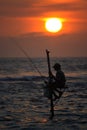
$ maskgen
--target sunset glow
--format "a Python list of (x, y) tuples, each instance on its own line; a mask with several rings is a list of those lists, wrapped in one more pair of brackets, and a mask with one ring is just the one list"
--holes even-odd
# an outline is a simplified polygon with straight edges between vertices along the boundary
[(54, 56), (67, 57), (67, 56), (71, 57), (76, 56), (87, 56), (87, 25), (87, 16), (86, 18), (87, 10), (87, 0), (40, 0), (42, 1), (36, 0), (0, 0), (0, 57), (11, 57), (9, 56), (18, 57), (23, 57), (24, 55), (20, 53), (19, 52), (15, 46), (15, 49), (12, 43), (18, 42), (17, 43), (19, 44), (28, 52), (30, 56), (34, 57), (38, 57), (45, 56), (44, 51), (46, 48), (55, 53)]
[(61, 21), (57, 18), (49, 18), (46, 22), (45, 24), (46, 30), (52, 33), (55, 33), (61, 30), (62, 29), (62, 25)]

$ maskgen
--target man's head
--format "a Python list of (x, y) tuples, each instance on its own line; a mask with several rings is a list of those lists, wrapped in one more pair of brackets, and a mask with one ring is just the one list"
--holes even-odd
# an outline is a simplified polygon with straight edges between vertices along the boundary
[(55, 63), (53, 67), (56, 71), (61, 69), (61, 65), (59, 63)]

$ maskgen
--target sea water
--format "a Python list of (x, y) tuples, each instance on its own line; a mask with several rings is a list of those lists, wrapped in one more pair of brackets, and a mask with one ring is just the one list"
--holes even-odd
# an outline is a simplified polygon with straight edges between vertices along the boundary
[(56, 103), (54, 110), (55, 115), (53, 119), (54, 120), (49, 120), (50, 112), (50, 101), (44, 96), (44, 92), (43, 89), (45, 84), (44, 81), (48, 79), (48, 71), (47, 62), (46, 58), (34, 58), (30, 59), (24, 58), (0, 58), (0, 130), (53, 130), (86, 130), (87, 128), (87, 57), (71, 58), (66, 57), (68, 58), (51, 58), (51, 66), (53, 74), (55, 75), (55, 72), (52, 67), (56, 62), (60, 63), (63, 71), (65, 74), (67, 82), (66, 81), (66, 86), (68, 87), (63, 94), (59, 102)]

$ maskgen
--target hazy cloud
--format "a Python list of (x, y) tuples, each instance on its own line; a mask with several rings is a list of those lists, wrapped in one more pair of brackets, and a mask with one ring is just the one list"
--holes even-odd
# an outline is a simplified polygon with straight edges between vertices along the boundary
[(32, 57), (46, 56), (45, 55), (45, 49), (48, 49), (54, 53), (55, 53), (55, 56), (60, 56), (64, 57), (69, 56), (87, 56), (87, 40), (86, 35), (85, 33), (73, 34), (74, 35), (70, 34), (65, 34), (58, 36), (52, 36), (54, 37), (48, 36), (44, 36), (43, 34), (39, 33), (33, 33), (29, 34), (23, 35), (19, 37), (15, 37), (13, 38), (9, 37), (5, 38), (6, 37), (0, 38), (1, 43), (0, 41), (0, 56), (18, 56), (16, 57), (24, 56), (24, 55), (21, 51), (17, 46), (17, 44), (21, 44), (20, 45), (28, 54), (29, 55)]
[(48, 3), (44, 1), (44, 2), (40, 0), (14, 0), (16, 1), (10, 0), (0, 0), (0, 16), (21, 16), (19, 17), (24, 16), (39, 16), (48, 11), (48, 12), (53, 11), (76, 11), (83, 10), (87, 10), (87, 5), (85, 4), (87, 4), (86, 0), (82, 1), (84, 0), (79, 0), (78, 2), (68, 3), (60, 3), (60, 2), (55, 4), (55, 2), (53, 3), (54, 2), (50, 3), (52, 2), (49, 3), (48, 1)]
[(49, 11), (75, 11), (86, 10), (87, 8), (86, 6), (82, 6), (81, 4), (76, 3), (70, 4), (72, 3), (62, 3), (64, 4), (60, 3), (62, 4), (54, 4), (46, 6), (44, 8)]

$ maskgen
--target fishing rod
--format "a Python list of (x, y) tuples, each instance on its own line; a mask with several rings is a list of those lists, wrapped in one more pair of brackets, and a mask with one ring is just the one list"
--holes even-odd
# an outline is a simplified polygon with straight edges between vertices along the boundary
[(27, 58), (32, 64), (34, 69), (38, 71), (36, 72), (38, 72), (40, 76), (43, 80), (45, 82), (44, 78), (42, 77), (44, 77), (39, 70), (32, 60), (24, 49), (16, 42), (15, 41), (16, 46), (22, 51)]

